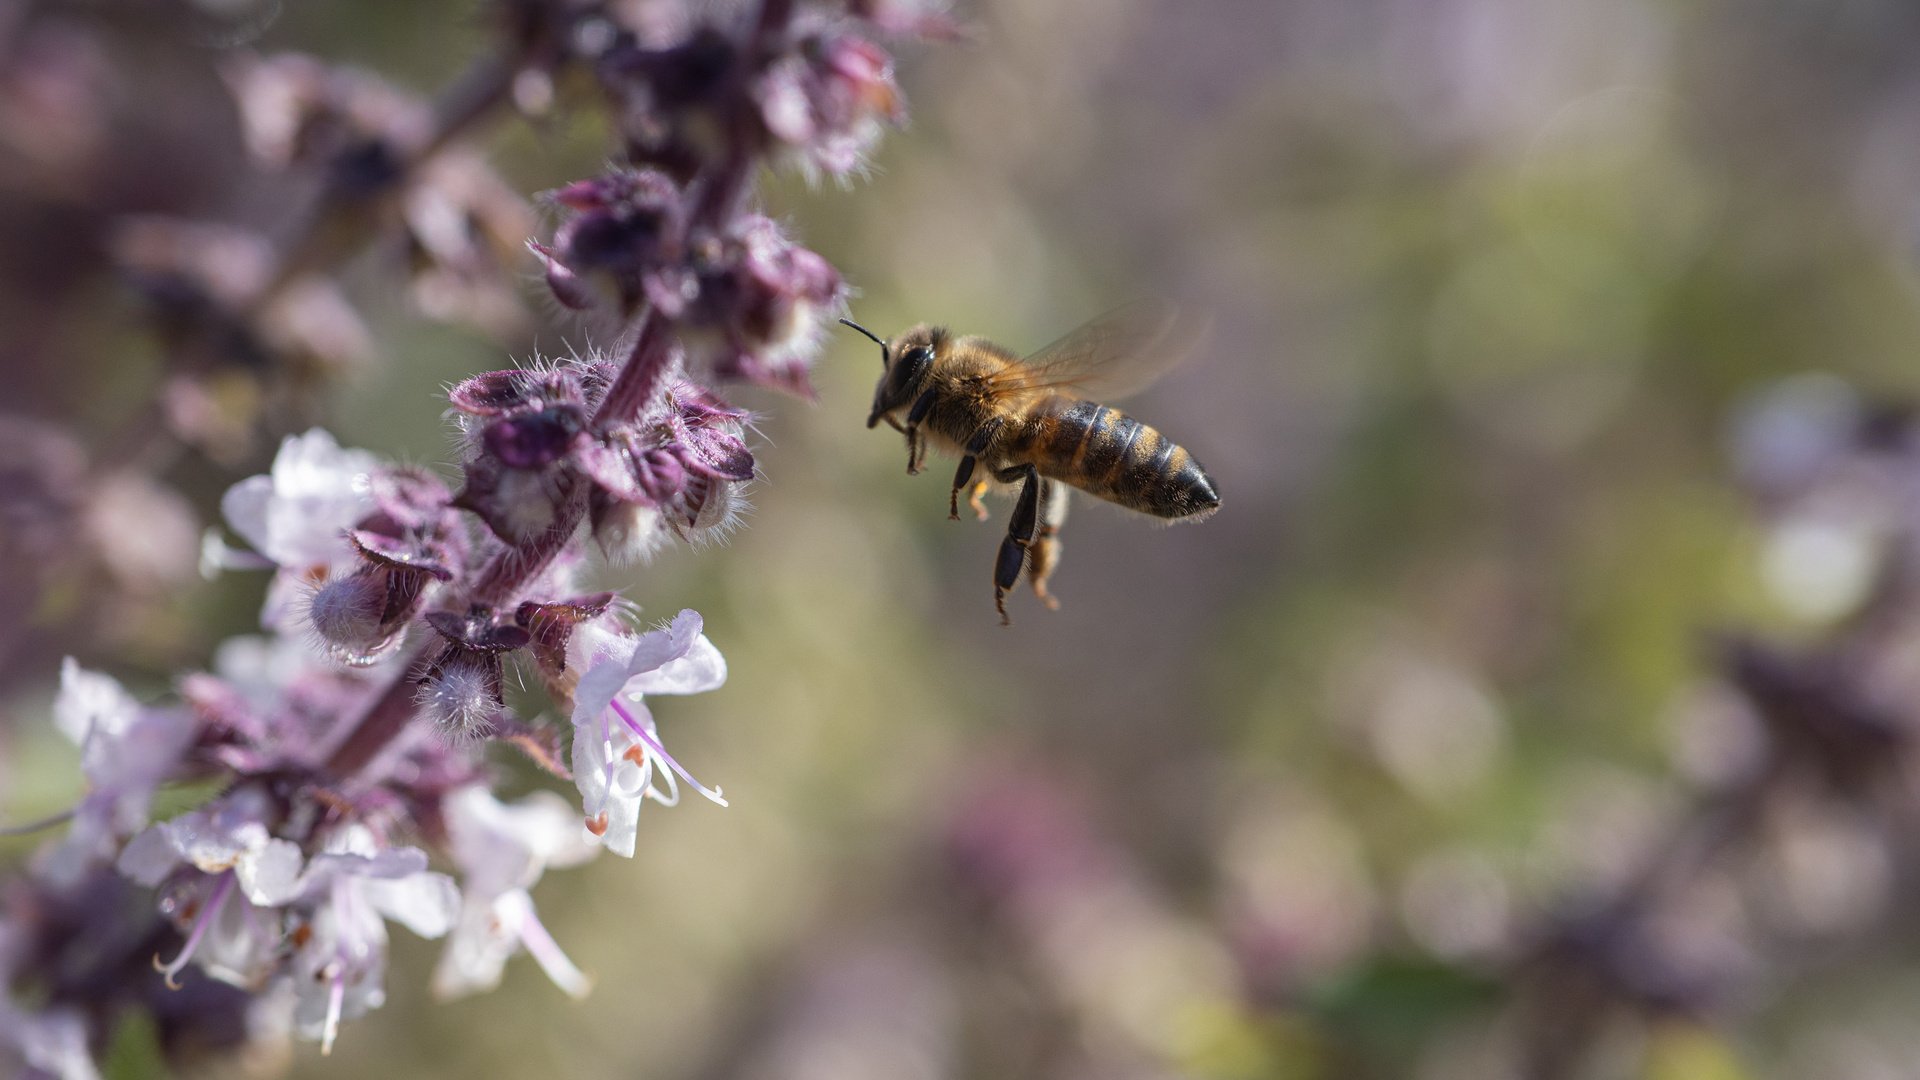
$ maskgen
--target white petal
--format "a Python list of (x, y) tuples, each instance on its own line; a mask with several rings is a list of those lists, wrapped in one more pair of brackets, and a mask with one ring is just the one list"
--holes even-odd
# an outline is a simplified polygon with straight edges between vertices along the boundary
[(116, 862), (116, 867), (120, 873), (139, 884), (150, 888), (156, 886), (182, 861), (178, 852), (171, 842), (163, 825), (155, 825), (144, 830), (134, 837), (121, 852)]
[(572, 719), (577, 729), (597, 728), (601, 714), (606, 710), (627, 680), (627, 672), (622, 662), (610, 661), (596, 665), (583, 674), (575, 690), (574, 697), (575, 705)]
[(502, 924), (516, 928), (521, 945), (529, 952), (556, 986), (577, 1000), (584, 999), (591, 990), (592, 980), (574, 964), (541, 924), (528, 893), (524, 890), (515, 890), (498, 898), (494, 904), (495, 915)]
[(353, 823), (329, 833), (322, 847), (322, 853), (329, 855), (352, 855), (368, 858), (376, 857), (383, 849), (371, 829), (363, 824)]
[(271, 840), (264, 824), (259, 821), (233, 821), (227, 814), (194, 812), (173, 819), (164, 825), (177, 852), (204, 872), (215, 873), (231, 868), (247, 852), (264, 848)]
[(300, 848), (292, 842), (277, 838), (268, 841), (256, 849), (242, 854), (234, 864), (237, 881), (247, 898), (257, 905), (267, 907), (284, 905), (299, 897), (305, 891)]
[(306, 620), (306, 602), (315, 585), (308, 573), (311, 567), (284, 568), (278, 571), (270, 578), (259, 617), (260, 626), (281, 638), (289, 638), (308, 633), (310, 628)]
[(256, 987), (279, 962), (279, 913), (261, 910), (241, 895), (228, 895), (194, 955), (195, 961), (212, 977), (249, 990)]
[(222, 513), (231, 528), (261, 554), (268, 554), (267, 508), (273, 494), (273, 482), (269, 476), (255, 475), (240, 481), (229, 488), (220, 501)]
[(448, 933), (462, 905), (459, 890), (451, 878), (441, 873), (425, 872), (398, 879), (365, 878), (357, 882), (362, 894), (373, 909), (388, 918), (401, 923), (423, 938), (436, 938)]
[(490, 898), (515, 887), (531, 887), (548, 865), (572, 865), (593, 857), (599, 846), (580, 843), (579, 814), (563, 799), (551, 791), (536, 791), (513, 805), (501, 804), (483, 785), (470, 785), (453, 792), (444, 804), (453, 857), (464, 872), (464, 887), (470, 893), (476, 890)]
[(325, 428), (314, 427), (304, 434), (284, 438), (270, 471), (275, 493), (283, 498), (341, 498), (367, 494), (366, 476), (379, 466), (378, 458), (368, 451), (342, 448)]
[(118, 835), (127, 835), (145, 826), (153, 794), (178, 763), (198, 729), (189, 713), (171, 710), (141, 710), (117, 738), (106, 737), (99, 728), (83, 750), (83, 769), (94, 792), (110, 798), (113, 808), (113, 826)]
[(711, 691), (723, 685), (727, 677), (726, 662), (719, 651), (704, 634), (699, 634), (693, 640), (685, 655), (665, 663), (653, 670), (637, 674), (626, 683), (626, 691), (632, 693), (661, 694), (691, 694)]
[(436, 998), (444, 1001), (493, 989), (500, 983), (506, 961), (518, 944), (517, 933), (497, 917), (492, 903), (470, 898), (463, 908), (459, 922), (448, 939), (432, 977), (432, 991)]
[[(342, 533), (374, 509), (366, 475), (378, 467), (378, 459), (365, 451), (342, 450), (329, 433), (317, 427), (300, 436), (285, 438), (273, 465), (270, 479), (272, 495), (265, 503), (263, 535), (256, 548), (283, 567), (301, 567), (329, 563), (351, 551)], [(235, 523), (236, 531), (248, 535)]]
[(655, 670), (668, 663), (686, 656), (700, 637), (703, 624), (701, 616), (691, 609), (683, 609), (666, 630), (651, 631), (637, 638), (634, 650), (628, 658), (627, 671), (629, 678)]
[(626, 751), (636, 740), (623, 724), (616, 721), (609, 725), (603, 739), (600, 722), (576, 724), (572, 761), (576, 783), (582, 795), (583, 812), (589, 820), (605, 813), (606, 829), (596, 836), (590, 829), (583, 832), (582, 842), (600, 845), (617, 854), (632, 858), (637, 836), (637, 818), (647, 781), (640, 767), (624, 758)]
[(62, 664), (61, 688), (54, 704), (54, 717), (57, 728), (76, 744), (84, 744), (91, 733), (97, 732), (107, 738), (117, 737), (126, 730), (140, 710), (139, 703), (128, 694), (117, 680), (105, 674), (85, 670), (70, 656)]

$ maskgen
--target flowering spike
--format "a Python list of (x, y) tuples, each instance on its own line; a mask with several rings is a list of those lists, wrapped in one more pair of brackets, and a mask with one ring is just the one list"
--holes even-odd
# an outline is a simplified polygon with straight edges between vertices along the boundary
[[(260, 636), (222, 643), (213, 670), (178, 679), (179, 706), (145, 707), (108, 678), (67, 665), (54, 713), (78, 746), (88, 788), (65, 835), (34, 862), (29, 890), (0, 890), (0, 900), (124, 913), (126, 888), (148, 888), (185, 936), (177, 956), (152, 959), (170, 988), (191, 963), (211, 975), (168, 1004), (167, 1021), (217, 1000), (227, 1031), (283, 994), (288, 1029), (331, 1052), (341, 1026), (383, 1003), (389, 922), (448, 941), (434, 989), (449, 995), (493, 986), (507, 957), (524, 948), (566, 994), (584, 996), (590, 983), (539, 921), (529, 891), (547, 867), (576, 864), (603, 848), (632, 857), (641, 803), (677, 804), (682, 779), (724, 806), (665, 750), (643, 695), (707, 692), (724, 683), (727, 665), (690, 610), (659, 630), (636, 634), (611, 593), (584, 594), (576, 583), (590, 535), (613, 558), (643, 558), (672, 535), (704, 543), (732, 526), (757, 468), (746, 415), (695, 379), (739, 379), (804, 394), (820, 331), (848, 292), (833, 268), (750, 207), (756, 173), (771, 161), (841, 176), (857, 168), (882, 124), (902, 119), (889, 57), (856, 31), (856, 18), (884, 32), (936, 26), (901, 0), (848, 0), (848, 18), (784, 0), (767, 0), (751, 22), (698, 26), (662, 46), (605, 14), (515, 22), (509, 56), (431, 107), (371, 77), (298, 56), (228, 63), (251, 154), (271, 168), (306, 167), (322, 186), (312, 227), (277, 248), (256, 234), (147, 220), (119, 232), (116, 259), (146, 282), (195, 370), (168, 374), (164, 413), (177, 432), (222, 459), (245, 454), (244, 435), (269, 418), (258, 392), (284, 380), (255, 373), (302, 357), (337, 365), (372, 353), (370, 335), (333, 274), (343, 258), (389, 227), (412, 258), (411, 296), (430, 314), (457, 314), (497, 335), (517, 332), (507, 273), (525, 238), (557, 303), (617, 319), (618, 353), (479, 374), (448, 389), (463, 477), (457, 497), (428, 469), (384, 463), (316, 429), (284, 440), (269, 472), (234, 485), (221, 500), (229, 531), (253, 548), (236, 554), (215, 536), (202, 547), (207, 570), (271, 569)], [(528, 206), (455, 137), (498, 102), (534, 109), (561, 65), (597, 76), (616, 106), (623, 163), (550, 194), (558, 227), (531, 241)], [(0, 1060), (64, 1075), (90, 1076), (103, 1013), (21, 1005), (45, 998), (45, 980), (11, 966), (0, 1010)], [(470, 741), (510, 739), (580, 790), (578, 807), (549, 794), (499, 805)], [(505, 656), (522, 648), (572, 721), (571, 758), (562, 765), (557, 730), (506, 714)], [(85, 459), (48, 444), (27, 471), (56, 516), (78, 514), (69, 494), (88, 488)], [(217, 779), (223, 792), (199, 808), (150, 824), (150, 802), (163, 783)], [(10, 966), (86, 952), (39, 940), (44, 919), (0, 924)], [(459, 887), (396, 835), (431, 837), (464, 877)], [(122, 926), (87, 927), (101, 941), (148, 940)], [(135, 974), (121, 955), (99, 1000), (123, 1000), (112, 980)], [(447, 739), (410, 738), (423, 711)], [(370, 665), (409, 648), (415, 651), (383, 673)], [(228, 403), (222, 379), (245, 383)]]

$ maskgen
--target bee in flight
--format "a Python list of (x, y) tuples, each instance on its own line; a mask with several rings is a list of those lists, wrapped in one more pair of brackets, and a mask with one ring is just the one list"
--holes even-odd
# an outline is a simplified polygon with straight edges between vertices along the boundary
[(1050, 609), (1059, 606), (1046, 585), (1060, 558), (1059, 529), (1067, 515), (1069, 486), (1121, 506), (1165, 519), (1200, 519), (1220, 505), (1214, 482), (1191, 454), (1147, 425), (1092, 399), (1120, 397), (1140, 389), (1181, 358), (1194, 337), (1192, 324), (1171, 303), (1143, 300), (1110, 311), (1025, 359), (980, 336), (955, 336), (945, 328), (921, 324), (887, 342), (850, 320), (840, 320), (881, 345), (883, 366), (867, 427), (883, 420), (906, 436), (909, 474), (919, 473), (929, 445), (960, 459), (950, 495), (950, 518), (958, 520), (958, 499), (964, 488), (979, 520), (988, 516), (979, 499), (996, 485), (1021, 485), (994, 571), (996, 609), (1007, 626), (1005, 596), (1026, 566), (1033, 591)]

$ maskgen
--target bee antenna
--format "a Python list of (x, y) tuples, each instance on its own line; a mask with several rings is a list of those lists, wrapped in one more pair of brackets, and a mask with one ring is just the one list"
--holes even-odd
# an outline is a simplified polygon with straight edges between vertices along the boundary
[(883, 365), (889, 363), (888, 347), (887, 343), (861, 325), (846, 318), (840, 318), (839, 322), (860, 332), (881, 346), (883, 357)]

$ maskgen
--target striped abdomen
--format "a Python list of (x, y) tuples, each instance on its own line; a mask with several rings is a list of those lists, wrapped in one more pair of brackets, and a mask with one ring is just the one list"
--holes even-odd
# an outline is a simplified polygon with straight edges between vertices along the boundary
[(1219, 501), (1212, 480), (1191, 454), (1153, 429), (1112, 408), (1083, 400), (1055, 396), (1034, 409), (1023, 431), (1006, 449), (1008, 460), (1029, 459), (1042, 474), (1119, 505), (1163, 518), (1179, 518), (1216, 509)]

